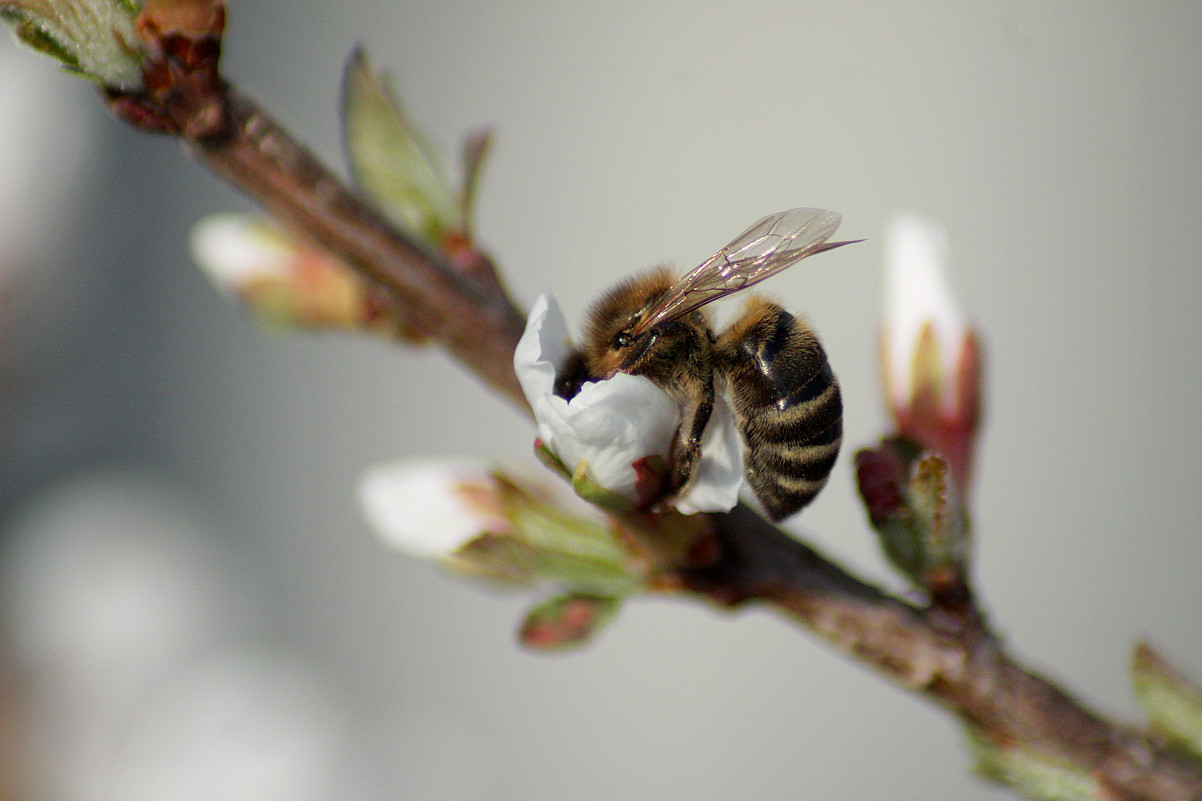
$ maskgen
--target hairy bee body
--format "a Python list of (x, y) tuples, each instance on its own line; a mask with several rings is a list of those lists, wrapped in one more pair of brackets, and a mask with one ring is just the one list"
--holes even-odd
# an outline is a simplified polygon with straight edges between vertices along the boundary
[(841, 439), (842, 406), (838, 385), (819, 341), (806, 322), (772, 302), (753, 296), (742, 313), (719, 337), (714, 334), (703, 305), (747, 287), (811, 254), (847, 243), (826, 243), (840, 220), (836, 213), (813, 209), (796, 209), (763, 218), (706, 262), (679, 279), (663, 268), (621, 283), (596, 302), (589, 316), (584, 347), (561, 366), (554, 392), (571, 399), (585, 381), (605, 379), (619, 372), (645, 376), (666, 392), (681, 407), (681, 422), (670, 454), (672, 495), (684, 495), (697, 473), (702, 437), (713, 411), (717, 391), (726, 392), (744, 443), (744, 470), (747, 481), (774, 521), (788, 517), (809, 503), (824, 486), (836, 460)]

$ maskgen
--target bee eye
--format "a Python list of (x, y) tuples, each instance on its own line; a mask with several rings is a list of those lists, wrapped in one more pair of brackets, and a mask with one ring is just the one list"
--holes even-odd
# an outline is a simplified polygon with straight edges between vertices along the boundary
[(620, 332), (613, 338), (614, 345), (619, 348), (625, 348), (630, 346), (633, 341), (632, 337), (626, 332)]

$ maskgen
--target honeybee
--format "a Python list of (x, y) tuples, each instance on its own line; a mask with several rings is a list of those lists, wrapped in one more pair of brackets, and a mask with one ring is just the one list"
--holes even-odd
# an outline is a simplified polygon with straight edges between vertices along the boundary
[(697, 474), (702, 437), (712, 414), (717, 390), (727, 393), (744, 445), (744, 477), (773, 520), (785, 519), (809, 503), (825, 484), (837, 458), (842, 432), (842, 407), (839, 387), (820, 342), (806, 322), (758, 295), (750, 298), (742, 314), (717, 337), (702, 306), (758, 283), (811, 255), (852, 243), (827, 241), (842, 220), (838, 213), (802, 207), (763, 217), (714, 255), (677, 280), (666, 267), (622, 282), (599, 299), (589, 313), (583, 349), (573, 353), (559, 370), (554, 393), (571, 400), (585, 381), (608, 379), (618, 372), (646, 376), (681, 406), (682, 420), (670, 451), (669, 493), (676, 496), (686, 493)]

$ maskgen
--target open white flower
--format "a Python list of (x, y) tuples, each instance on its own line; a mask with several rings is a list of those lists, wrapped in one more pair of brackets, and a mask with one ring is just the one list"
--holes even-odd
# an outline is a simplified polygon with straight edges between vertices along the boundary
[[(586, 383), (570, 402), (553, 394), (557, 370), (573, 349), (559, 305), (548, 292), (539, 297), (530, 312), (527, 327), (514, 353), (515, 370), (536, 418), (540, 440), (572, 471), (585, 462), (591, 479), (608, 491), (637, 502), (635, 463), (649, 456), (668, 458), (681, 415), (677, 404), (647, 378), (619, 373), (608, 380)], [(742, 446), (728, 403), (719, 399), (703, 438), (697, 478), (688, 492), (674, 503), (684, 513), (729, 511), (736, 504), (743, 481)]]

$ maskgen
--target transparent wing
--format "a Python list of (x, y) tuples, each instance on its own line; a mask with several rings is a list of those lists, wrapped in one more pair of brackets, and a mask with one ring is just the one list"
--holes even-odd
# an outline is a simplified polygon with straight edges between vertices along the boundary
[(767, 216), (759, 220), (713, 256), (685, 275), (655, 304), (645, 312), (632, 333), (637, 335), (660, 323), (683, 315), (701, 306), (759, 282), (783, 270), (808, 256), (846, 243), (826, 243), (841, 223), (841, 215), (832, 211), (809, 208), (797, 208)]

